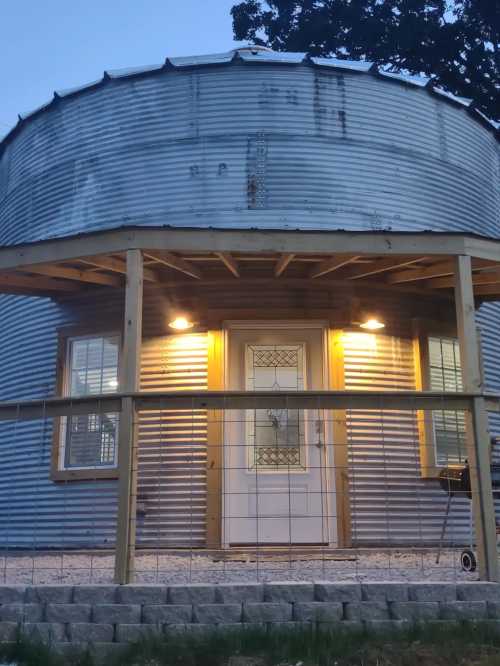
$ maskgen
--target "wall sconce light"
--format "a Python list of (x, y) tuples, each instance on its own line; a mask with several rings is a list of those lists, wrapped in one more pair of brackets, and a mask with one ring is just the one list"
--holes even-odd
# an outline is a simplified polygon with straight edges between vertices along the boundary
[(385, 324), (375, 318), (369, 318), (364, 322), (360, 324), (360, 328), (373, 331), (378, 330), (385, 328)]
[(184, 316), (178, 316), (173, 320), (169, 323), (169, 327), (175, 330), (180, 331), (185, 331), (194, 327), (194, 323)]

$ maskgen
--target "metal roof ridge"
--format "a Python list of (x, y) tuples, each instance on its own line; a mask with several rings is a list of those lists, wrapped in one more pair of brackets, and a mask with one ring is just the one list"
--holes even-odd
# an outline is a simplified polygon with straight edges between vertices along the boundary
[(300, 53), (256, 49), (254, 54), (250, 47), (237, 47), (226, 52), (215, 54), (175, 57), (167, 57), (163, 64), (104, 71), (102, 78), (76, 87), (55, 91), (52, 98), (31, 111), (19, 114), (18, 121), (0, 140), (0, 157), (8, 144), (28, 121), (51, 108), (61, 100), (92, 90), (113, 81), (139, 78), (167, 71), (213, 66), (227, 66), (237, 62), (248, 64), (298, 65), (302, 64), (314, 67), (335, 69), (371, 75), (386, 81), (427, 90), (429, 94), (438, 97), (445, 102), (463, 108), (484, 127), (495, 134), (496, 138), (500, 140), (500, 124), (489, 118), (477, 109), (474, 100), (457, 96), (436, 85), (432, 77), (428, 79), (384, 70), (375, 63), (361, 60), (354, 60), (330, 57), (323, 58)]

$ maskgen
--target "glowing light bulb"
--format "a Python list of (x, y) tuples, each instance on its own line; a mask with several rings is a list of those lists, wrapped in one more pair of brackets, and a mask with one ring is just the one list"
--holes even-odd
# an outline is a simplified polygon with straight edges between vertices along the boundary
[(169, 327), (176, 330), (183, 331), (190, 329), (194, 326), (193, 322), (183, 316), (179, 316), (169, 323)]
[(381, 322), (375, 318), (370, 318), (365, 322), (361, 324), (360, 323), (360, 328), (367, 330), (377, 330), (385, 328), (385, 324)]

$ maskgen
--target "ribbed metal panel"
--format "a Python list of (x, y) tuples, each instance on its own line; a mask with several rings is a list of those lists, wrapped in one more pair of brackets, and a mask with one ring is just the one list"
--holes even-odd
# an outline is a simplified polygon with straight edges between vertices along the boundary
[[(486, 388), (489, 391), (500, 393), (500, 353), (498, 337), (500, 329), (500, 305), (496, 303), (487, 303), (482, 305), (477, 314), (477, 321), (480, 331), (482, 347), (482, 358), (484, 370), (484, 377)], [(489, 418), (490, 431), (493, 436), (500, 437), (500, 414), (490, 413)], [(495, 461), (500, 463), (500, 442), (494, 452)], [(497, 501), (497, 512), (500, 518), (500, 497)]]
[[(166, 225), (198, 227), (466, 231), (498, 237), (500, 201), (498, 147), (494, 134), (461, 102), (455, 104), (413, 82), (368, 74), (369, 64), (317, 59), (307, 64), (302, 54), (243, 53), (179, 59), (141, 71), (110, 72), (106, 81), (60, 93), (60, 98), (21, 122), (0, 148), (0, 245), (127, 225)], [(0, 542), (9, 545), (106, 545), (112, 539), (116, 501), (115, 482), (56, 484), (49, 480), (50, 432), (39, 422), (0, 426)], [(350, 425), (354, 523), (356, 543), (433, 541), (438, 536), (445, 498), (435, 483), (420, 480), (414, 417), (385, 412), (353, 415)], [(204, 415), (164, 414), (141, 418), (139, 539), (141, 543), (202, 543), (205, 517), (204, 474), (206, 439)], [(43, 299), (0, 297), (0, 399), (26, 399), (53, 395), (55, 387), (56, 327), (100, 314), (82, 303), (55, 304)], [(380, 355), (369, 361), (353, 348), (346, 350), (347, 388), (414, 388), (409, 341), (380, 337)], [(180, 352), (162, 335), (147, 338), (143, 368), (143, 388), (204, 387), (203, 343)], [(500, 391), (498, 352), (499, 306), (481, 307), (485, 368), (488, 387)], [(454, 515), (454, 534), (461, 540), (468, 520), (467, 502)], [(163, 312), (153, 307), (145, 318), (145, 328)], [(182, 480), (172, 493), (166, 487), (173, 478)], [(492, 429), (500, 434), (500, 417), (491, 419)]]
[[(467, 231), (497, 236), (499, 207), (497, 142), (494, 135), (460, 106), (454, 105), (420, 87), (351, 70), (297, 63), (295, 58), (247, 55), (224, 66), (192, 66), (153, 71), (133, 78), (121, 77), (63, 98), (26, 122), (6, 144), (0, 163), (0, 243), (12, 243), (130, 224), (189, 226), (342, 229), (378, 229)], [(253, 169), (255, 141), (262, 147), (259, 175)], [(255, 178), (265, 194), (254, 206)]]
[[(357, 545), (396, 545), (400, 544), (425, 545), (438, 540), (443, 519), (447, 497), (435, 481), (423, 480), (421, 476), (417, 413), (383, 410), (383, 392), (390, 390), (415, 390), (415, 377), (412, 340), (389, 336), (347, 332), (345, 336), (345, 389), (381, 391), (381, 411), (348, 411), (349, 465), (353, 541)], [(470, 505), (469, 501), (454, 499), (447, 537), (448, 542), (468, 543), (470, 528)]]
[[(42, 548), (88, 546), (105, 546), (113, 543), (116, 518), (116, 481), (53, 482), (49, 477), (52, 446), (52, 420), (32, 422), (0, 424), (0, 545), (7, 548), (32, 547)], [(206, 414), (203, 410), (175, 412), (165, 410), (140, 414), (138, 543), (144, 546), (155, 545), (199, 546), (204, 544), (206, 525)], [(54, 396), (56, 380), (57, 329), (101, 318), (105, 307), (107, 319), (114, 316), (120, 322), (120, 300), (108, 293), (100, 297), (58, 304), (46, 299), (0, 296), (0, 357), (2, 361), (2, 381), (0, 385), (0, 400), (31, 399)], [(207, 334), (172, 336), (162, 335), (144, 339), (141, 375), (142, 390), (201, 390), (207, 387)], [(163, 304), (146, 298), (145, 331), (156, 330)]]
[[(84, 545), (103, 547), (113, 543), (116, 508), (116, 484), (112, 481), (95, 481), (55, 483), (50, 479), (50, 465), (52, 446), (52, 419), (28, 422), (3, 422), (0, 426), (0, 548), (71, 548)], [(2, 360), (0, 388), (0, 400), (24, 400), (54, 396), (56, 377), (57, 327), (75, 322), (75, 309), (83, 319), (97, 304), (80, 302), (69, 307), (43, 299), (9, 296), (0, 296), (0, 356)], [(112, 311), (112, 303), (108, 302), (108, 313)]]
[[(162, 411), (140, 413), (139, 436), (138, 522), (138, 543), (143, 546), (159, 546), (198, 547), (204, 545), (206, 534), (206, 479), (207, 429), (206, 410), (168, 410), (167, 403)], [(141, 372), (141, 387), (143, 391), (202, 390), (207, 389), (207, 335), (201, 334), (161, 336), (145, 340), (143, 346)]]

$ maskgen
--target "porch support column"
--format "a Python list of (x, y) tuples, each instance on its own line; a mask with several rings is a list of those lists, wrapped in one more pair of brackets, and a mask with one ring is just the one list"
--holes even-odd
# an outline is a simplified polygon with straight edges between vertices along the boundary
[[(487, 581), (498, 581), (498, 573), (495, 514), (491, 480), (490, 446), (487, 414), (483, 397), (477, 397), (472, 400), (471, 409), (466, 412), (466, 433), (467, 453), (470, 469), (473, 513), (480, 579)], [(455, 258), (455, 300), (464, 392), (479, 394), (483, 392), (477, 331), (475, 321), (475, 310), (470, 256), (461, 255)]]
[[(347, 429), (346, 410), (333, 410), (333, 445), (331, 451), (331, 458), (327, 465), (327, 470), (333, 465), (335, 473), (335, 489), (337, 524), (338, 548), (352, 548), (352, 533), (351, 506), (349, 486), (348, 435)], [(330, 329), (329, 357), (330, 361), (330, 389), (340, 391), (345, 390), (345, 371), (343, 330)]]
[[(223, 459), (223, 427), (224, 411), (209, 409), (207, 413), (207, 516), (206, 539), (207, 549), (219, 549), (222, 545), (222, 519)], [(208, 335), (208, 369), (207, 386), (208, 390), (224, 390), (224, 334), (222, 330), (209, 330)]]
[[(137, 437), (138, 431), (137, 414), (133, 399), (125, 396), (122, 400), (122, 410), (120, 415), (119, 430), (118, 464), (119, 470), (118, 501), (115, 565), (115, 583), (126, 584), (133, 582), (134, 570), (136, 527), (137, 459)], [(140, 250), (128, 250), (127, 254), (124, 326), (120, 390), (124, 393), (133, 393), (140, 390), (140, 363), (142, 336), (143, 272), (143, 258)]]

